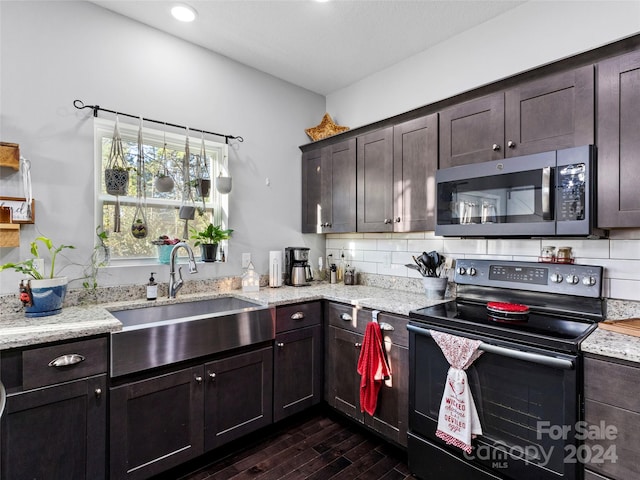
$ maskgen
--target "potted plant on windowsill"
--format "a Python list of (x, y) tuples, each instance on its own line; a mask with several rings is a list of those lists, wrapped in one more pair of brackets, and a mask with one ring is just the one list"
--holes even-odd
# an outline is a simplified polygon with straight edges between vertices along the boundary
[(201, 259), (205, 262), (215, 262), (218, 245), (221, 241), (229, 239), (233, 233), (233, 229), (223, 229), (222, 226), (209, 223), (205, 229), (200, 231), (193, 228), (191, 230), (192, 234), (190, 238), (196, 240), (194, 246), (201, 246)]
[[(26, 317), (41, 317), (60, 313), (67, 289), (68, 279), (64, 276), (56, 276), (55, 268), (57, 255), (64, 249), (75, 249), (73, 245), (65, 245), (55, 246), (51, 240), (44, 236), (40, 236), (30, 243), (33, 258), (17, 263), (7, 263), (0, 266), (0, 271), (12, 269), (29, 277), (28, 279), (21, 281), (20, 288), (21, 294), (20, 298), (24, 305)], [(38, 242), (42, 243), (48, 251), (50, 259), (50, 267), (48, 271), (39, 272), (34, 261), (40, 258), (39, 253)]]

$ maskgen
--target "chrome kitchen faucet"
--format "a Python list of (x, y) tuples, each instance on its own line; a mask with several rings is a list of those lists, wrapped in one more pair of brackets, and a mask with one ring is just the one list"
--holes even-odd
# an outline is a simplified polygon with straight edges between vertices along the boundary
[(189, 272), (192, 274), (197, 272), (197, 268), (193, 251), (189, 245), (185, 242), (179, 242), (172, 248), (170, 256), (170, 264), (169, 297), (171, 299), (176, 298), (177, 293), (183, 285), (183, 281), (181, 271), (181, 267), (178, 267), (178, 275), (179, 277), (176, 281), (175, 274), (175, 265), (177, 252), (181, 246), (187, 250), (189, 258), (188, 262), (189, 264)]

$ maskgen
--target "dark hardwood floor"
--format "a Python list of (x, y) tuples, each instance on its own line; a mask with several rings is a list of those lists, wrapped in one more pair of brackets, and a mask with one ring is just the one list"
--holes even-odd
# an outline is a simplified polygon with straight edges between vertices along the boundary
[(271, 480), (300, 480), (304, 479), (323, 480), (347, 480), (351, 479), (368, 480), (380, 479), (389, 480), (414, 479), (407, 468), (405, 452), (341, 417), (321, 410), (294, 419), (228, 447), (223, 451), (217, 451), (208, 457), (210, 463), (205, 465), (207, 458), (198, 459), (199, 465), (194, 464), (175, 471), (157, 478), (188, 480), (239, 480), (248, 479)]

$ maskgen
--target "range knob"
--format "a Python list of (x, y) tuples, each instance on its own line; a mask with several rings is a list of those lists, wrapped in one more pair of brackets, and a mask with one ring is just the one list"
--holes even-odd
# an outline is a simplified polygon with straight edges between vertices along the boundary
[(574, 285), (578, 283), (579, 282), (579, 278), (577, 275), (573, 274), (568, 274), (566, 277), (567, 284), (568, 283)]
[(461, 266), (457, 268), (457, 273), (460, 275), (466, 275), (467, 272), (465, 268)]
[(477, 270), (473, 267), (470, 267), (468, 272), (470, 276), (475, 276), (477, 274)]
[(593, 286), (595, 285), (597, 281), (595, 277), (591, 276), (586, 276), (585, 278), (584, 276), (582, 283), (586, 286)]
[(550, 280), (555, 283), (561, 283), (563, 280), (563, 278), (561, 274), (556, 273), (552, 273), (550, 276)]

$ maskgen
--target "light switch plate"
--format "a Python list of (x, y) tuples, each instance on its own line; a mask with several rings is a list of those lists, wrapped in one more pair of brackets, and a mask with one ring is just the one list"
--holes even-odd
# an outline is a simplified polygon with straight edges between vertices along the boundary
[(242, 253), (242, 268), (248, 268), (249, 264), (251, 261), (251, 253)]

